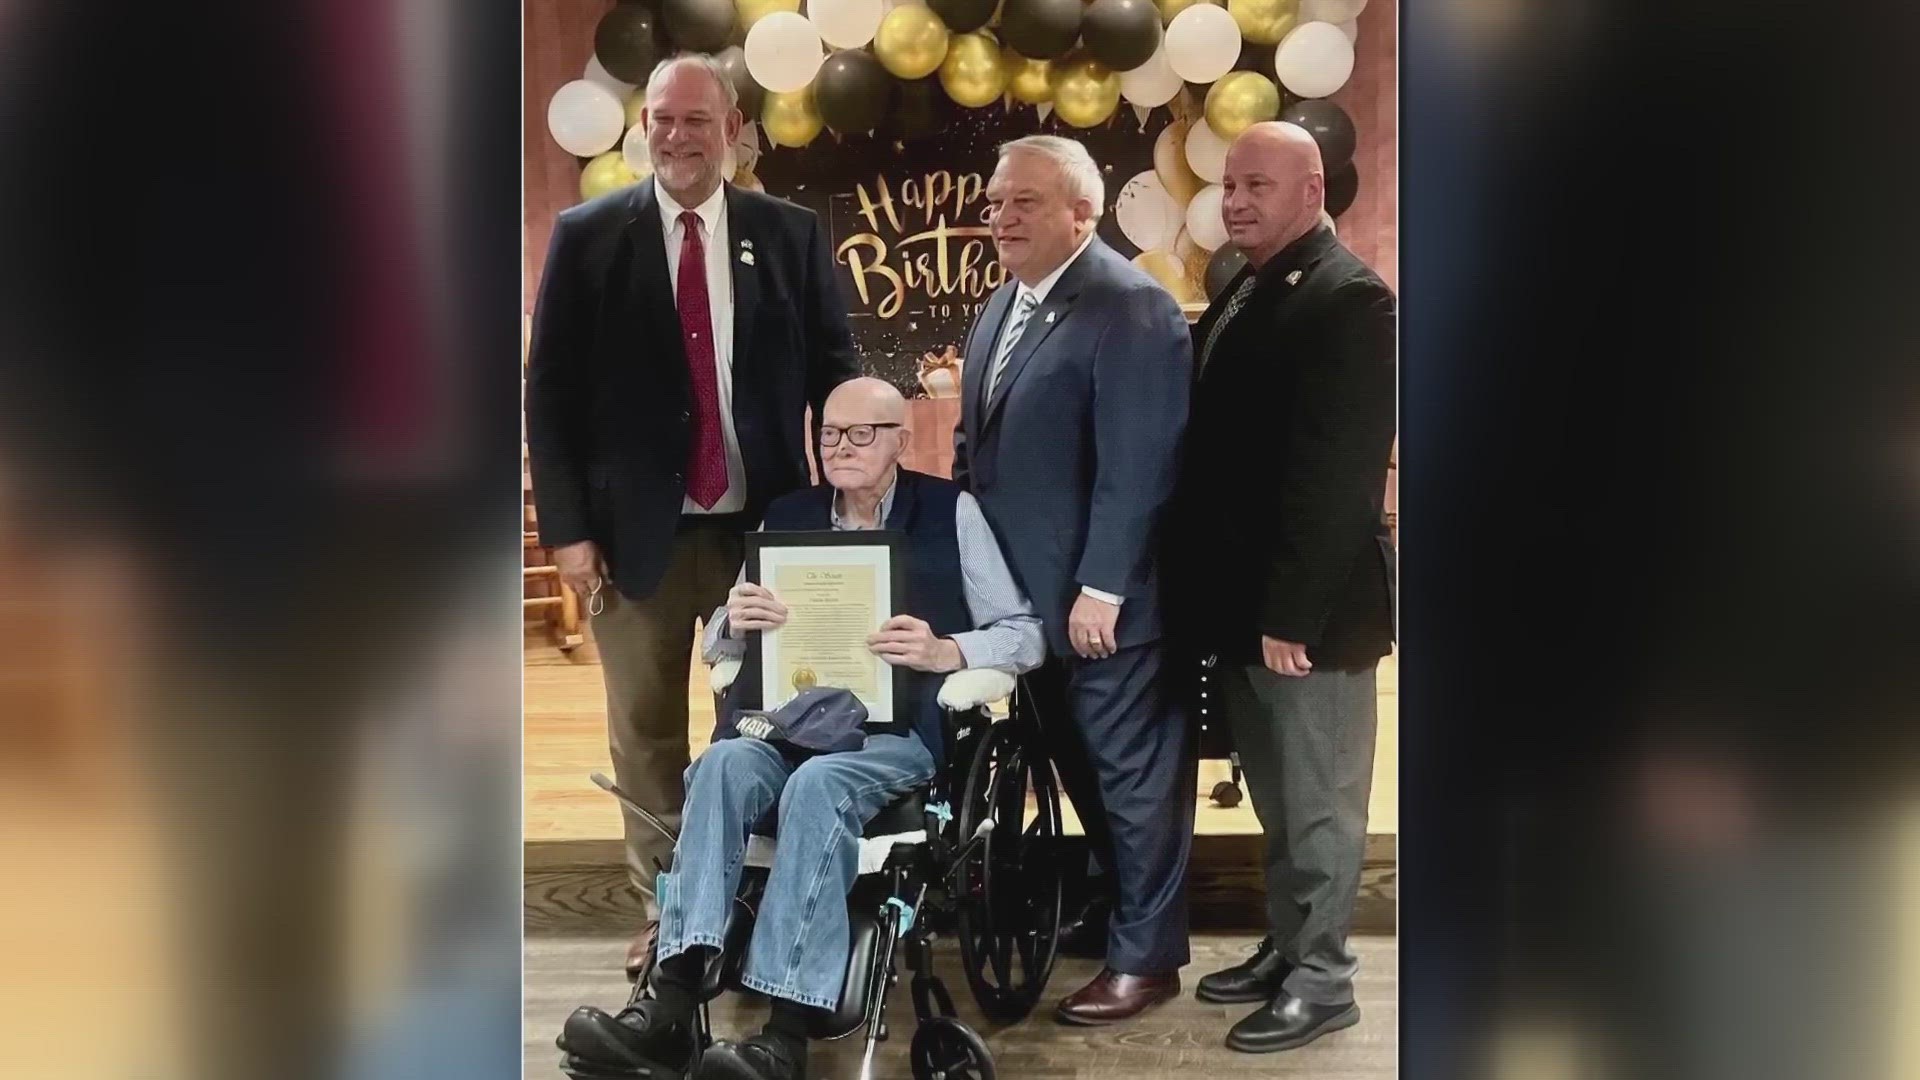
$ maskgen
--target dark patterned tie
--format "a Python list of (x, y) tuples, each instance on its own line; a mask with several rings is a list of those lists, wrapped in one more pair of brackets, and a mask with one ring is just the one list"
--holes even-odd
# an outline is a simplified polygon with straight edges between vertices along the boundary
[(693, 432), (686, 481), (687, 494), (701, 509), (711, 509), (728, 490), (727, 464), (720, 415), (718, 383), (700, 218), (694, 211), (683, 211), (679, 217), (684, 231), (680, 252), (676, 299), (690, 379)]
[(1214, 346), (1223, 329), (1240, 311), (1256, 284), (1256, 275), (1249, 274), (1241, 283), (1230, 297), (1221, 316), (1210, 329), (1203, 346), (1196, 375), (1203, 374)]
[(990, 402), (1013, 352), (1024, 332), (1025, 325), (1037, 305), (1037, 299), (1032, 292), (1024, 292), (1019, 301), (1019, 305), (1009, 323), (1001, 345), (992, 368), (987, 386), (987, 400)]

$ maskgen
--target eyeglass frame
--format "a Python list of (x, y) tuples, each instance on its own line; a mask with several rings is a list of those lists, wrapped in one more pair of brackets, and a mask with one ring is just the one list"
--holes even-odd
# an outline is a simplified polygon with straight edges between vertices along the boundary
[[(871, 447), (880, 429), (896, 429), (905, 427), (904, 423), (894, 422), (879, 422), (849, 425), (845, 428), (822, 426), (818, 430), (820, 445), (828, 448), (838, 446), (843, 436), (856, 448)], [(862, 428), (868, 429), (869, 434), (865, 442), (858, 441), (851, 433)], [(835, 436), (830, 442), (826, 436), (829, 431), (836, 432)]]

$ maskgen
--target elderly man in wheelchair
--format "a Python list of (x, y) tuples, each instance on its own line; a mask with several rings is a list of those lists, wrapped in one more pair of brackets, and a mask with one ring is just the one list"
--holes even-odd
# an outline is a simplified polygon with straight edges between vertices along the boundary
[[(760, 681), (746, 637), (784, 625), (789, 611), (771, 590), (742, 578), (710, 621), (702, 647), (719, 686), (728, 683), (712, 745), (686, 771), (687, 796), (671, 869), (656, 879), (660, 916), (655, 963), (647, 986), (617, 1016), (586, 1006), (571, 1015), (558, 1041), (574, 1076), (696, 1077), (700, 1080), (797, 1080), (805, 1076), (808, 1035), (832, 1030), (857, 959), (846, 899), (863, 870), (860, 843), (870, 819), (931, 783), (945, 765), (944, 707), (975, 707), (1010, 690), (1015, 676), (1038, 665), (1045, 654), (1041, 629), (976, 502), (953, 482), (898, 467), (909, 436), (904, 399), (885, 381), (862, 378), (840, 385), (827, 400), (820, 423), (820, 459), (827, 484), (775, 499), (765, 513), (765, 531), (887, 529), (906, 538), (906, 613), (887, 620), (867, 641), (869, 650), (905, 673), (891, 726), (865, 725), (845, 750), (802, 749), (791, 737), (795, 725), (844, 723), (849, 696), (815, 691), (767, 717), (755, 709)], [(703, 1047), (704, 1005), (729, 981), (770, 998), (772, 1015), (760, 1033)], [(745, 942), (738, 897), (756, 826), (773, 816), (778, 838)], [(879, 1025), (878, 1010), (854, 1005), (869, 1016), (868, 1064)]]

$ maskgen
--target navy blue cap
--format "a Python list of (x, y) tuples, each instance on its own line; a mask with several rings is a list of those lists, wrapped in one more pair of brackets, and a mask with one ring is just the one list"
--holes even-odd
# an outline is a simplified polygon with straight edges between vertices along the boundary
[(861, 749), (865, 739), (864, 724), (869, 714), (863, 703), (848, 690), (834, 687), (814, 687), (803, 691), (773, 711), (746, 710), (739, 715), (734, 725), (739, 734), (772, 742), (782, 742), (816, 753), (831, 753)]

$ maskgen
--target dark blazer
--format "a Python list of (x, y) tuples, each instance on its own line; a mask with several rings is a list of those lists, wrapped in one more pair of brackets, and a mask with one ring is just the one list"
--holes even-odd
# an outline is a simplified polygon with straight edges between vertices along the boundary
[(980, 401), (1002, 328), (1019, 287), (1012, 279), (996, 291), (969, 332), (965, 345), (962, 422), (955, 432), (954, 477), (975, 495), (1002, 542), (1012, 569), (1035, 606), (1055, 655), (1072, 655), (1065, 621), (1083, 585), (1125, 597), (1116, 627), (1120, 648), (1156, 640), (1161, 633), (1158, 560), (1163, 514), (1173, 490), (1191, 380), (1191, 344), (1182, 312), (1167, 290), (1096, 238), (1066, 270), (1029, 320), (991, 402)]
[[(654, 183), (651, 179), (561, 212), (553, 234), (532, 326), (526, 403), (528, 444), (541, 543), (555, 547), (591, 538), (598, 544), (620, 593), (637, 599), (652, 595), (667, 568), (685, 493), (685, 473), (692, 430), (688, 372)], [(809, 483), (804, 410), (810, 404), (817, 417), (831, 388), (858, 374), (858, 360), (835, 279), (828, 237), (814, 212), (728, 183), (725, 188), (734, 297), (732, 414), (745, 470), (747, 491), (743, 527), (752, 527), (772, 498)]]
[[(1328, 666), (1368, 663), (1389, 652), (1394, 635), (1391, 596), (1394, 556), (1382, 504), (1395, 427), (1395, 299), (1384, 282), (1322, 227), (1284, 249), (1257, 272), (1257, 284), (1240, 313), (1225, 327), (1197, 377), (1189, 439), (1176, 506), (1173, 549), (1181, 638), (1206, 652), (1258, 662), (1261, 635), (1305, 643), (1314, 662)], [(1196, 358), (1232, 292), (1254, 270), (1249, 266), (1226, 287), (1193, 330)]]

